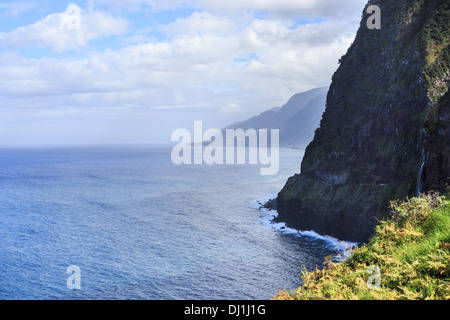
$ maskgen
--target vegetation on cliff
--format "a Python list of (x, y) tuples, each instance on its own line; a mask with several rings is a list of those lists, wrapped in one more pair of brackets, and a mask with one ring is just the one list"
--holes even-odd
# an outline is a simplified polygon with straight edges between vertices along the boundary
[(403, 0), (399, 1), (369, 0), (369, 4), (381, 6), (382, 16), (381, 30), (371, 30), (366, 27), (364, 14), (355, 41), (341, 60), (328, 93), (326, 110), (313, 140), (306, 150), (300, 173), (290, 178), (277, 198), (278, 219), (297, 229), (310, 229), (345, 240), (365, 242), (354, 250), (350, 258), (336, 265), (331, 256), (325, 259), (324, 267), (303, 274), (303, 285), (294, 291), (281, 291), (273, 299), (306, 300), (316, 299), (353, 300), (450, 299), (450, 213), (449, 194), (445, 197), (433, 192), (410, 198), (419, 191), (437, 190), (446, 193), (450, 184), (450, 98), (449, 94), (450, 66), (450, 2), (446, 0)]
[(384, 219), (388, 214), (387, 208), (390, 200), (416, 196), (419, 172), (422, 179), (422, 191), (433, 190), (445, 192), (446, 184), (450, 184), (450, 103), (447, 95), (450, 77), (450, 3), (446, 0), (403, 0), (399, 1), (381, 0), (370, 0), (368, 5), (375, 4), (381, 8), (381, 30), (369, 30), (366, 25), (368, 16), (364, 10), (360, 27), (353, 43), (346, 54), (341, 59), (328, 93), (326, 110), (312, 142), (306, 149), (299, 174), (290, 178), (277, 197), (278, 219), (294, 229), (314, 231), (348, 241), (365, 242), (371, 237), (378, 220)]
[(331, 257), (325, 258), (325, 267), (321, 270), (303, 273), (303, 285), (294, 291), (281, 291), (272, 299), (279, 300), (315, 300), (319, 299), (342, 300), (413, 300), (431, 299), (436, 300), (450, 299), (450, 205), (447, 201), (448, 197), (440, 196), (436, 193), (431, 193), (401, 202), (397, 201), (391, 202), (391, 213), (390, 218), (380, 223), (376, 228), (376, 233), (369, 242), (354, 250), (350, 258), (339, 264), (333, 263)]

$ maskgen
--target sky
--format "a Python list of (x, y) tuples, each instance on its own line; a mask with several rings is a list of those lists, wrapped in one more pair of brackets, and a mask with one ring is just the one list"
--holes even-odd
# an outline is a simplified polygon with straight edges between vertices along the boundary
[(341, 58), (353, 41), (367, 0), (126, 0), (86, 0), (82, 1), (24, 0), (20, 1), (0, 0), (0, 146), (88, 145), (111, 144), (170, 144), (171, 133), (178, 128), (193, 129), (194, 120), (203, 121), (203, 128), (222, 128), (234, 122), (243, 120), (272, 108), (284, 105), (294, 94), (318, 87), (328, 86)]

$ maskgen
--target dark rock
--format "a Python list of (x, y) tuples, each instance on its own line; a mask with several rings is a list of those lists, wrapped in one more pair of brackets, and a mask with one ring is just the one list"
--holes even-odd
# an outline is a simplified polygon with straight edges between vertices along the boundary
[(302, 230), (312, 230), (344, 240), (362, 242), (368, 240), (378, 222), (389, 214), (389, 201), (415, 195), (419, 171), (424, 161), (424, 190), (434, 188), (442, 190), (449, 177), (449, 154), (450, 138), (448, 100), (441, 98), (448, 90), (449, 70), (449, 21), (450, 3), (444, 0), (428, 1), (381, 1), (368, 3), (379, 5), (382, 11), (382, 30), (369, 30), (366, 25), (367, 13), (363, 18), (355, 40), (341, 61), (341, 65), (334, 75), (328, 92), (326, 110), (313, 140), (306, 149), (301, 168), (301, 173), (289, 179), (277, 198), (278, 221), (284, 221), (290, 227)]

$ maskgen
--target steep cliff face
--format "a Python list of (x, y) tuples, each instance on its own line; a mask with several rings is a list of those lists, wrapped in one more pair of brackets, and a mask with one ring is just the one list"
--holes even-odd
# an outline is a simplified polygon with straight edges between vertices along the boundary
[(381, 29), (369, 29), (366, 24), (369, 14), (364, 13), (355, 41), (341, 60), (339, 69), (335, 73), (328, 93), (326, 110), (313, 140), (306, 150), (301, 169), (301, 173), (290, 178), (277, 197), (278, 219), (297, 229), (312, 230), (344, 240), (365, 241), (370, 237), (377, 223), (388, 211), (389, 201), (415, 195), (419, 172), (423, 171), (422, 182), (424, 188), (444, 189), (449, 172), (449, 99), (444, 96), (448, 90), (449, 70), (449, 50), (450, 6), (447, 0), (420, 1), (406, 0), (398, 1), (380, 0), (368, 2), (381, 8)]

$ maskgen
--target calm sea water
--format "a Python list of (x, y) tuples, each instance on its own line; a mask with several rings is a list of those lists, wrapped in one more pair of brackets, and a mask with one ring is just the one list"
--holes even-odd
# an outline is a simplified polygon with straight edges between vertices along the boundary
[[(0, 150), (0, 299), (214, 299), (269, 299), (280, 289), (294, 289), (300, 285), (303, 266), (310, 270), (322, 265), (324, 256), (335, 253), (339, 246), (336, 242), (308, 233), (300, 234), (270, 223), (270, 213), (258, 209), (258, 200), (276, 194), (283, 186), (289, 176), (298, 172), (303, 154), (301, 150), (281, 150), (279, 174), (275, 176), (260, 176), (259, 166), (239, 165), (215, 166), (174, 166), (170, 158), (170, 148), (143, 148), (113, 148)], [(79, 266), (81, 274), (81, 290), (67, 288), (67, 268), (72, 265)]]

